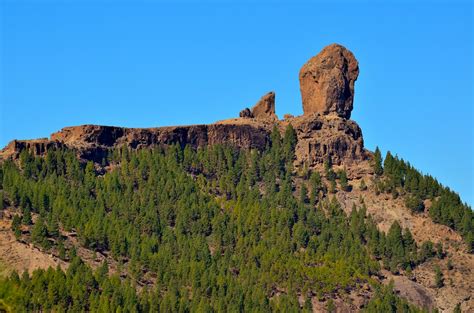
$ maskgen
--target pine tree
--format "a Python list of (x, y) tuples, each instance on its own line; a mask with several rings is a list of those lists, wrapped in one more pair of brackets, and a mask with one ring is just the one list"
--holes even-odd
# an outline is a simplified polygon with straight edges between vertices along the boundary
[(442, 288), (444, 286), (444, 282), (443, 275), (441, 271), (439, 266), (436, 266), (435, 269), (435, 286), (438, 288)]
[(345, 169), (340, 171), (338, 177), (339, 175), (339, 180), (341, 188), (344, 191), (350, 191), (350, 187), (348, 183), (348, 180), (346, 171)]
[(297, 136), (296, 132), (291, 123), (286, 127), (285, 132), (284, 138), (283, 140), (283, 144), (285, 151), (284, 151), (286, 156), (287, 156), (291, 155), (296, 145), (297, 141)]
[(375, 175), (380, 176), (383, 174), (382, 159), (381, 153), (379, 147), (377, 146), (375, 151), (374, 154), (373, 164), (373, 168)]
[(23, 210), (22, 223), (25, 225), (31, 225), (32, 223), (32, 218), (30, 209), (25, 209)]
[(330, 155), (328, 154), (324, 161), (324, 166), (326, 178), (330, 179), (330, 177), (335, 173), (332, 170), (332, 160)]
[(310, 197), (310, 202), (313, 207), (317, 203), (320, 190), (322, 189), (322, 184), (321, 177), (319, 172), (316, 171), (311, 174), (310, 181), (311, 186)]
[(336, 181), (334, 177), (335, 176), (331, 176), (332, 178), (330, 179), (329, 186), (329, 192), (333, 194), (335, 194), (337, 192), (336, 185), (337, 187)]
[(47, 228), (42, 217), (40, 215), (36, 220), (31, 232), (31, 238), (33, 242), (42, 246), (45, 248), (48, 248), (48, 244), (47, 237), (48, 235)]
[(441, 242), (437, 242), (439, 243), (436, 243), (435, 248), (436, 250), (436, 254), (439, 259), (443, 259), (444, 258), (444, 254), (443, 247)]
[(305, 204), (308, 203), (308, 199), (307, 195), (308, 191), (306, 185), (303, 183), (301, 187), (300, 194), (300, 202), (301, 204)]
[(19, 240), (21, 236), (21, 217), (20, 219), (19, 215), (14, 215), (11, 226), (12, 230), (14, 233), (16, 239)]

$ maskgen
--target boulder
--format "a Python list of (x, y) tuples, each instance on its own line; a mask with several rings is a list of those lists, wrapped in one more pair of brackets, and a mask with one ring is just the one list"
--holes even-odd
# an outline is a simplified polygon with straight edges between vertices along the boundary
[(244, 118), (253, 118), (253, 115), (249, 108), (246, 108), (239, 113), (239, 117)]
[(354, 84), (357, 79), (359, 72), (358, 62), (354, 56), (349, 50), (342, 46), (337, 44), (331, 44), (323, 49), (320, 53), (310, 59), (301, 69), (299, 74), (300, 88), (302, 98), (304, 115), (310, 115), (315, 113), (319, 113), (324, 115), (331, 114), (335, 114), (342, 118), (349, 119), (353, 108), (354, 90)]
[(278, 119), (275, 113), (275, 94), (274, 92), (270, 92), (266, 94), (255, 104), (251, 110), (252, 116), (257, 119), (266, 120), (270, 120), (274, 121), (278, 120)]

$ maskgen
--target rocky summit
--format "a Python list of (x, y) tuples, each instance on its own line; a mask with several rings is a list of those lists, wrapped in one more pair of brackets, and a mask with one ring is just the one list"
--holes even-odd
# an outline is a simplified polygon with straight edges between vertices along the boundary
[[(310, 59), (300, 70), (300, 86), (304, 115), (285, 114), (278, 120), (275, 109), (275, 92), (265, 93), (253, 107), (242, 110), (239, 116), (207, 125), (172, 126), (151, 128), (132, 128), (92, 125), (66, 127), (47, 138), (11, 141), (0, 154), (0, 312), (47, 311), (119, 311), (123, 298), (125, 311), (166, 312), (185, 311), (246, 312), (360, 312), (474, 312), (474, 221), (471, 208), (462, 203), (458, 195), (388, 151), (384, 161), (379, 148), (372, 152), (365, 149), (361, 127), (350, 118), (353, 107), (355, 81), (359, 74), (358, 62), (350, 51), (338, 44), (332, 44)], [(34, 274), (1, 278), (4, 265), (21, 273), (27, 271)], [(107, 272), (115, 276), (109, 283)]]
[(359, 73), (358, 62), (354, 56), (349, 50), (342, 46), (337, 44), (331, 44), (323, 49), (319, 54), (313, 57), (301, 68), (299, 76), (304, 115), (309, 115), (315, 113), (327, 114), (334, 113), (343, 118), (349, 119), (353, 108), (354, 90), (354, 85)]
[(225, 144), (244, 149), (264, 149), (270, 141), (270, 135), (275, 125), (282, 133), (289, 123), (295, 128), (298, 139), (296, 150), (295, 166), (300, 167), (306, 165), (313, 167), (322, 164), (328, 156), (334, 164), (350, 166), (354, 163), (370, 159), (371, 153), (364, 149), (362, 131), (355, 121), (348, 120), (353, 107), (354, 84), (358, 74), (358, 62), (350, 51), (338, 44), (331, 44), (306, 63), (300, 71), (300, 80), (304, 114), (296, 117), (287, 114), (285, 120), (279, 120), (275, 112), (275, 91), (267, 92), (251, 109), (246, 108), (240, 112), (239, 117), (220, 121), (209, 125), (174, 126), (151, 128), (129, 128), (94, 125), (87, 125), (67, 127), (53, 134), (49, 138), (30, 140), (14, 140), (0, 152), (0, 159), (18, 158), (21, 151), (26, 148), (36, 155), (43, 155), (50, 147), (62, 147), (74, 149), (81, 159), (100, 162), (110, 148), (125, 146), (134, 149), (160, 146), (165, 147), (172, 144), (188, 145), (194, 148), (217, 144)]

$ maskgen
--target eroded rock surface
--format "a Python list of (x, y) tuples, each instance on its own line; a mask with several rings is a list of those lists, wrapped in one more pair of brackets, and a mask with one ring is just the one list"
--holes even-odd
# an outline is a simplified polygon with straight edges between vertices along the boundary
[(203, 147), (207, 145), (225, 144), (245, 149), (263, 149), (269, 140), (269, 134), (267, 129), (253, 125), (233, 125), (211, 124), (207, 125), (177, 126), (153, 128), (128, 128), (108, 126), (90, 125), (67, 127), (58, 132), (52, 134), (50, 139), (32, 140), (15, 140), (9, 143), (0, 153), (0, 159), (12, 158), (17, 159), (22, 150), (27, 149), (36, 155), (44, 155), (49, 147), (63, 147), (76, 150), (81, 159), (99, 162), (105, 157), (109, 148), (127, 146), (132, 149), (151, 148), (160, 146), (164, 147), (174, 144), (178, 144), (182, 146), (189, 145), (194, 148)]
[(311, 167), (323, 163), (325, 159), (329, 156), (334, 164), (341, 164), (350, 165), (368, 158), (369, 152), (364, 149), (364, 144), (361, 130), (356, 122), (335, 116), (322, 116), (315, 114), (316, 115), (298, 117), (291, 120), (291, 123), (297, 132), (298, 140), (295, 152), (299, 165), (304, 163)]
[(277, 121), (278, 118), (275, 112), (275, 92), (269, 92), (260, 98), (260, 100), (251, 108), (253, 109), (246, 108), (239, 113), (239, 117), (244, 118), (253, 118), (264, 121)]
[(278, 120), (278, 119), (275, 113), (275, 93), (273, 92), (269, 92), (260, 99), (254, 106), (251, 110), (252, 114), (253, 117), (258, 119), (273, 120)]
[(323, 49), (320, 53), (310, 59), (301, 69), (299, 74), (300, 88), (302, 98), (304, 115), (309, 115), (315, 113), (327, 114), (334, 113), (340, 117), (349, 119), (353, 108), (354, 90), (354, 84), (357, 79), (359, 72), (358, 62), (352, 53), (343, 46), (336, 44), (331, 44)]

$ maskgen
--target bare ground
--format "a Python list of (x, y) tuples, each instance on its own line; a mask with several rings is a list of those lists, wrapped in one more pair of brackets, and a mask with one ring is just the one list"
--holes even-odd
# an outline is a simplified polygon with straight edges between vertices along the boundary
[[(435, 243), (441, 242), (448, 255), (443, 259), (434, 258), (413, 269), (412, 281), (406, 276), (390, 274), (384, 271), (385, 278), (383, 282), (387, 284), (390, 280), (394, 280), (394, 287), (400, 294), (412, 303), (429, 308), (436, 307), (442, 312), (452, 312), (457, 303), (461, 303), (462, 312), (474, 312), (474, 255), (467, 253), (461, 236), (446, 226), (434, 223), (429, 217), (427, 212), (415, 214), (405, 207), (403, 197), (393, 199), (392, 195), (383, 193), (376, 195), (371, 185), (371, 177), (367, 175), (364, 179), (369, 188), (364, 191), (359, 190), (360, 180), (352, 180), (353, 190), (349, 192), (338, 192), (336, 196), (343, 206), (345, 211), (350, 213), (353, 203), (359, 206), (361, 197), (367, 208), (367, 213), (372, 215), (380, 230), (387, 232), (393, 222), (398, 221), (403, 228), (407, 228), (411, 231), (416, 242), (420, 243), (429, 240)], [(434, 268), (438, 264), (443, 274), (445, 285), (441, 288), (436, 288), (434, 284), (435, 279)], [(450, 259), (454, 269), (448, 270), (447, 262)], [(425, 204), (428, 210), (430, 205), (429, 200)]]
[(10, 226), (12, 222), (8, 219), (2, 218), (4, 219), (0, 219), (0, 261), (4, 266), (1, 275), (8, 275), (11, 271), (15, 270), (20, 274), (26, 270), (31, 274), (34, 270), (39, 268), (46, 269), (50, 267), (55, 267), (59, 265), (61, 268), (66, 269), (69, 264), (52, 255), (44, 253), (32, 245), (18, 242), (15, 238)]

